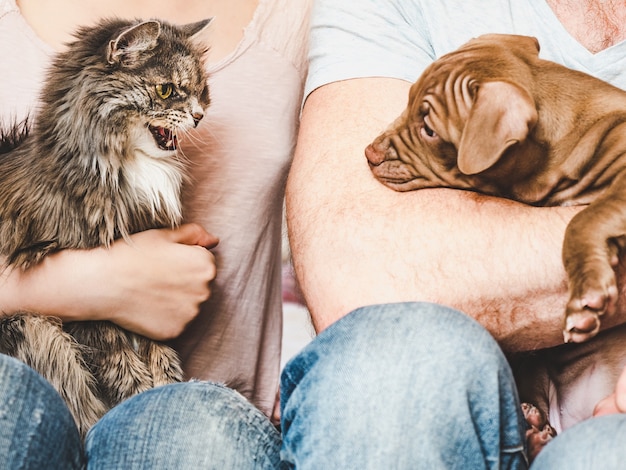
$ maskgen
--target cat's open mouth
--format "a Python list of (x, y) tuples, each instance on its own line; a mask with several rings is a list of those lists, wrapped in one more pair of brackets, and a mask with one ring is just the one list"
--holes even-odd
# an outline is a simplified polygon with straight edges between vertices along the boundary
[(158, 147), (163, 150), (170, 151), (176, 150), (178, 145), (177, 138), (174, 132), (170, 129), (158, 126), (149, 125), (149, 129)]

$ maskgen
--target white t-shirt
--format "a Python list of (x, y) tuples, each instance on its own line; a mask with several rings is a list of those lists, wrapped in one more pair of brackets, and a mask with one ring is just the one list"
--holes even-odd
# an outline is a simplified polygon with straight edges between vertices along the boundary
[[(309, 73), (305, 87), (305, 97), (317, 88), (332, 82), (362, 77), (388, 77), (414, 82), (428, 65), (441, 56), (456, 49), (472, 38), (489, 33), (503, 33), (534, 36), (539, 40), (541, 57), (590, 74), (626, 90), (626, 41), (595, 54), (590, 52), (568, 33), (545, 0), (401, 0), (318, 0), (314, 6), (311, 22)], [(562, 419), (569, 403), (560, 402), (556, 393), (550, 393), (552, 424), (572, 425), (573, 418)], [(597, 375), (597, 382), (581, 384), (595, 389), (596, 394), (608, 386), (602, 382), (602, 375)], [(581, 395), (590, 398), (588, 390), (581, 390)], [(363, 100), (377, 99), (375, 96), (364, 96)], [(569, 399), (576, 400), (577, 396), (573, 393)], [(586, 405), (593, 408), (595, 402)]]
[(413, 82), (433, 60), (457, 48), (472, 38), (487, 33), (504, 33), (534, 36), (540, 41), (541, 57), (596, 76), (626, 90), (626, 43), (621, 43), (595, 54), (591, 53), (568, 33), (544, 0), (358, 0), (318, 0), (314, 6), (311, 27), (309, 73), (305, 89), (305, 96), (318, 87), (330, 82), (361, 77), (393, 77)]

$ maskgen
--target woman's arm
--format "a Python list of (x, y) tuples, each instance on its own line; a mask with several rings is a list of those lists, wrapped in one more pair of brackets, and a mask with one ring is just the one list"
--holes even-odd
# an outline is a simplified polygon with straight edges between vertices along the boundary
[[(433, 301), (461, 309), (485, 325), (507, 350), (525, 350), (562, 343), (562, 321), (567, 293), (565, 274), (561, 261), (561, 246), (565, 227), (578, 208), (535, 208), (507, 200), (484, 197), (470, 192), (440, 189), (398, 193), (384, 187), (371, 176), (363, 151), (367, 144), (398, 116), (406, 105), (410, 83), (397, 79), (367, 78), (336, 82), (319, 88), (310, 95), (304, 107), (298, 144), (287, 187), (287, 212), (291, 245), (296, 272), (318, 332), (356, 307), (375, 303), (415, 300)], [(616, 318), (604, 326), (623, 320)]]
[(24, 272), (7, 269), (0, 276), (0, 311), (7, 313), (23, 310), (58, 316), (64, 321), (87, 320), (110, 320), (129, 330), (160, 340), (170, 339), (178, 335), (197, 314), (199, 305), (210, 296), (210, 282), (216, 275), (215, 259), (208, 249), (216, 244), (218, 240), (196, 224), (188, 224), (176, 229), (151, 230), (133, 235), (131, 244), (119, 239), (110, 249), (100, 248), (89, 250), (67, 250), (49, 256), (40, 264)]

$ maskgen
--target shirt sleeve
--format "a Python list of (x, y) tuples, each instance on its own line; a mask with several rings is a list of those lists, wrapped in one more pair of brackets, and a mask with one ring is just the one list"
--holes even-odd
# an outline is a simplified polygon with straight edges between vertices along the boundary
[(387, 77), (415, 81), (421, 73), (433, 60), (435, 55), (431, 46), (427, 27), (421, 13), (421, 2), (409, 2), (401, 0), (360, 0), (356, 3), (352, 0), (318, 0), (312, 12), (309, 58), (309, 70), (305, 88), (305, 97), (316, 88), (332, 82), (354, 78), (367, 77)]

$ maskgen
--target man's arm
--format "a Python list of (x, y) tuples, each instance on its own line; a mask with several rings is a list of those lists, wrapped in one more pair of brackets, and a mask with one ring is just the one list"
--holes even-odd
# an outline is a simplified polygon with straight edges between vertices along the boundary
[[(561, 260), (561, 247), (565, 226), (579, 208), (535, 208), (511, 201), (486, 197), (465, 191), (437, 189), (398, 193), (383, 186), (372, 178), (363, 153), (366, 145), (400, 114), (406, 105), (410, 83), (397, 79), (365, 78), (330, 83), (311, 93), (303, 110), (299, 140), (287, 187), (287, 216), (295, 269), (317, 330), (321, 330), (355, 308), (369, 304), (416, 300), (432, 301), (458, 308), (478, 320), (509, 350), (527, 350), (559, 344), (563, 341), (561, 331), (567, 292), (565, 275)], [(615, 324), (616, 317), (602, 325)]]

